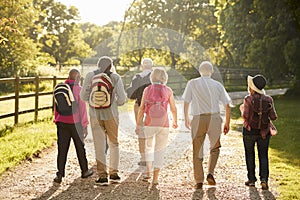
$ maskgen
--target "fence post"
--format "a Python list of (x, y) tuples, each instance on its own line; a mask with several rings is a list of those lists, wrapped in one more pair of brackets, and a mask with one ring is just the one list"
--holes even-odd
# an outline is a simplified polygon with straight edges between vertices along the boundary
[(16, 77), (15, 80), (15, 110), (14, 123), (15, 125), (18, 124), (18, 120), (19, 104), (19, 91), (20, 87), (19, 83), (20, 85), (19, 77)]
[(34, 111), (35, 109), (34, 114), (34, 122), (37, 122), (38, 118), (38, 112), (39, 96), (39, 78), (37, 75), (35, 78), (35, 107)]
[(83, 85), (84, 77), (81, 77), (80, 80), (80, 85), (82, 86)]
[[(55, 76), (53, 76), (53, 91), (54, 93), (54, 89), (57, 83), (57, 77)], [(52, 99), (52, 112), (54, 112), (54, 104), (55, 106), (54, 96)]]

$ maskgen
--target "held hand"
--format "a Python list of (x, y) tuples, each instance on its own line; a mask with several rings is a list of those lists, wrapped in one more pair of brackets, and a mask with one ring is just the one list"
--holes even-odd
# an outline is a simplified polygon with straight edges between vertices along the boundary
[(241, 113), (243, 113), (244, 109), (244, 104), (241, 104), (239, 108)]
[(141, 131), (142, 127), (139, 125), (137, 125), (135, 131), (137, 135), (141, 134), (142, 130)]
[(176, 121), (175, 123), (173, 120), (172, 128), (176, 129), (177, 127), (178, 129), (178, 125)]
[(185, 119), (185, 125), (187, 129), (191, 130), (191, 123), (189, 119)]
[(88, 134), (87, 127), (83, 127), (83, 134), (84, 138), (86, 138)]
[(225, 123), (223, 130), (224, 135), (225, 135), (229, 132), (230, 128), (229, 124)]

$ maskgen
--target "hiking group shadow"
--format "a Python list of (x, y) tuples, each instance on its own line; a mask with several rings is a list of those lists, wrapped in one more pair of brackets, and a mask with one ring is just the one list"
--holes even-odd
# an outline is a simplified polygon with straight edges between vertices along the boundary
[(192, 199), (195, 200), (201, 200), (205, 199), (214, 200), (218, 200), (218, 199), (215, 194), (216, 190), (216, 187), (210, 187), (206, 190), (206, 194), (205, 196), (205, 191), (202, 189), (195, 190), (195, 193), (194, 191)]
[[(32, 200), (44, 200), (79, 199), (91, 200), (110, 199), (122, 199), (126, 200), (139, 199), (145, 199), (158, 200), (163, 198), (164, 194), (164, 190), (160, 191), (159, 187), (154, 187), (148, 182), (142, 181), (142, 169), (139, 167), (129, 174), (129, 176), (117, 184), (110, 184), (107, 186), (101, 186), (96, 184), (95, 181), (97, 177), (96, 173), (92, 176), (86, 179), (82, 179), (81, 177), (76, 178), (69, 186), (66, 190), (60, 189), (60, 184), (55, 183), (44, 193), (40, 196)], [(222, 192), (217, 193), (217, 187), (211, 186), (201, 189), (195, 190), (190, 197), (190, 199), (197, 200), (205, 200), (203, 199), (215, 200), (222, 199)], [(247, 198), (253, 200), (265, 199), (272, 200), (276, 199), (272, 193), (269, 190), (263, 191), (260, 194), (257, 188), (253, 187), (249, 187), (248, 194), (245, 193), (243, 198)], [(234, 187), (230, 192), (234, 193), (240, 191)], [(94, 166), (92, 170), (96, 171), (96, 166)]]
[(266, 199), (270, 200), (274, 200), (276, 199), (274, 195), (269, 191), (267, 190), (263, 190), (262, 193), (263, 198), (261, 198), (261, 196), (259, 192), (256, 187), (249, 187), (249, 199), (254, 200)]
[(57, 192), (61, 186), (56, 183), (43, 194), (39, 197), (38, 197), (33, 200), (44, 200), (49, 199), (53, 200), (70, 199), (91, 199), (93, 200), (104, 199), (150, 199), (156, 200), (160, 199), (159, 191), (156, 187), (152, 187), (150, 183), (142, 180), (141, 174), (141, 170), (138, 168), (128, 176), (128, 177), (117, 184), (111, 184), (111, 183), (107, 186), (101, 186), (96, 184), (95, 181), (97, 177), (95, 174), (91, 177), (84, 179), (80, 177), (74, 180), (67, 189), (59, 193)]

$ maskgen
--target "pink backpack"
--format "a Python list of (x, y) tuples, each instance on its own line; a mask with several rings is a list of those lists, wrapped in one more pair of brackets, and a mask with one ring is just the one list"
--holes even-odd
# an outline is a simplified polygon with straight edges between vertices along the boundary
[(149, 86), (148, 86), (146, 91), (145, 94), (145, 113), (151, 117), (152, 118), (162, 118), (166, 117), (167, 113), (167, 109), (169, 98), (167, 88), (165, 85), (161, 84), (153, 84)]

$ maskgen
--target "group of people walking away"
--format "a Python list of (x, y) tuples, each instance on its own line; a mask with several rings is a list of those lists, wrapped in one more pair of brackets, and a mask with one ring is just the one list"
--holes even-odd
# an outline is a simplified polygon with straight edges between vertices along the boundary
[[(82, 88), (79, 86), (80, 72), (76, 69), (71, 69), (67, 80), (63, 83), (57, 85), (54, 90), (55, 108), (54, 107), (55, 117), (54, 121), (57, 127), (57, 142), (58, 146), (57, 165), (58, 170), (54, 182), (61, 183), (65, 173), (65, 166), (71, 137), (75, 145), (77, 155), (81, 170), (81, 177), (86, 178), (92, 175), (93, 171), (89, 169), (84, 146), (84, 139), (87, 135), (88, 118), (86, 107), (86, 101), (89, 105), (89, 116), (94, 143), (98, 177), (96, 184), (107, 185), (111, 182), (120, 182), (121, 178), (118, 174), (120, 156), (118, 136), (119, 118), (118, 107), (124, 104), (127, 98), (135, 100), (134, 111), (136, 122), (136, 133), (138, 138), (140, 157), (138, 165), (147, 167), (143, 176), (144, 181), (152, 180), (152, 185), (157, 185), (159, 181), (159, 174), (164, 162), (164, 153), (168, 143), (169, 127), (177, 129), (177, 110), (172, 89), (166, 85), (168, 80), (168, 74), (164, 68), (153, 68), (153, 61), (149, 58), (143, 59), (141, 65), (142, 71), (134, 76), (130, 85), (126, 92), (120, 75), (113, 71), (113, 60), (106, 56), (102, 56), (97, 63), (98, 68), (86, 74)], [(203, 149), (205, 137), (208, 136), (210, 153), (207, 167), (208, 171), (206, 179), (209, 185), (216, 185), (214, 174), (221, 147), (220, 137), (222, 132), (226, 135), (230, 129), (230, 110), (231, 100), (223, 85), (211, 78), (214, 71), (213, 65), (207, 61), (203, 61), (199, 67), (200, 77), (188, 81), (182, 97), (184, 102), (184, 112), (185, 126), (191, 130), (193, 149), (193, 164), (195, 185), (195, 189), (202, 189), (205, 180), (203, 165), (204, 154)], [(248, 180), (244, 184), (248, 186), (255, 186), (256, 179), (255, 174), (255, 143), (257, 143), (259, 162), (259, 172), (262, 189), (268, 189), (269, 166), (268, 161), (268, 149), (270, 138), (270, 128), (274, 127), (271, 121), (277, 118), (272, 97), (265, 95), (266, 80), (261, 74), (254, 77), (248, 76), (248, 88), (249, 94), (244, 99), (244, 103), (239, 107), (244, 118), (243, 137)], [(220, 114), (220, 102), (225, 106), (225, 120), (224, 124)], [(109, 148), (109, 165), (106, 161), (107, 144)], [(170, 110), (173, 119), (169, 119), (168, 110)]]

